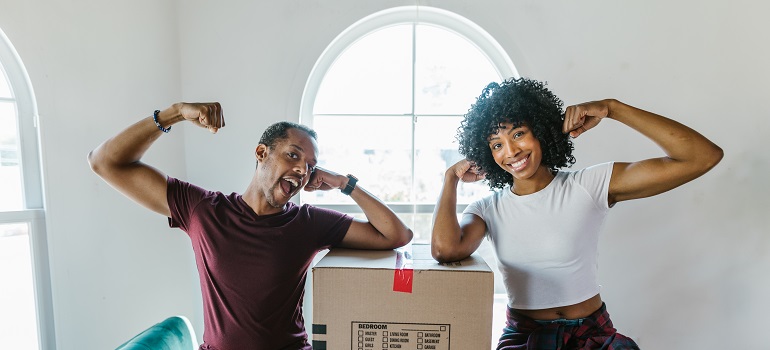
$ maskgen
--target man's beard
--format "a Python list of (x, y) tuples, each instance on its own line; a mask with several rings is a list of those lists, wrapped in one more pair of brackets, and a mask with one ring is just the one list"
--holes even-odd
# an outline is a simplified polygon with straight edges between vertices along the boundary
[(276, 189), (278, 189), (282, 191), (280, 188), (280, 184), (275, 183), (272, 187), (268, 189), (265, 194), (265, 197), (267, 201), (272, 207), (277, 208), (281, 208), (286, 204), (284, 203), (279, 203), (277, 199), (275, 198), (274, 194)]

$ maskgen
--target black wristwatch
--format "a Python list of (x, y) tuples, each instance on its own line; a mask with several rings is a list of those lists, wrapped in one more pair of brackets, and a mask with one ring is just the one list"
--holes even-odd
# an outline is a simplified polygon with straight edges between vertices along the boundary
[(346, 186), (341, 191), (342, 193), (346, 195), (350, 195), (355, 188), (356, 184), (358, 180), (355, 176), (348, 174), (347, 177), (349, 180)]

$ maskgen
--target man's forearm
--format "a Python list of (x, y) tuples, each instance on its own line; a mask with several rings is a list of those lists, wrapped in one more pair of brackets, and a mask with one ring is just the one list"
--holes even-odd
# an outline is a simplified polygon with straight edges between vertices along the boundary
[(412, 238), (412, 233), (410, 229), (406, 227), (393, 211), (377, 198), (360, 186), (355, 187), (350, 196), (363, 211), (371, 225), (375, 227), (387, 240), (393, 242), (398, 246), (406, 245)]

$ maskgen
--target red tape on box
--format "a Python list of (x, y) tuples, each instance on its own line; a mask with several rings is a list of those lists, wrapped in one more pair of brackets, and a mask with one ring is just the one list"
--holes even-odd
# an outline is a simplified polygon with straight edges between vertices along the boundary
[(397, 250), (396, 261), (396, 265), (394, 271), (393, 292), (399, 292), (412, 293), (413, 280), (414, 272), (412, 267), (411, 252), (407, 251)]

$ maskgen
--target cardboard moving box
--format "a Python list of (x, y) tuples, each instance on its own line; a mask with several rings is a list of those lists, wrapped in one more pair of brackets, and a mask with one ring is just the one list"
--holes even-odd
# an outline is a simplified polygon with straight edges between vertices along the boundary
[(315, 350), (364, 350), (368, 349), (437, 350), (486, 350), (491, 348), (493, 291), (493, 273), (483, 259), (475, 254), (466, 260), (448, 264), (440, 264), (431, 257), (429, 245), (412, 245), (398, 250), (374, 251), (333, 249), (313, 267), (313, 346)]

